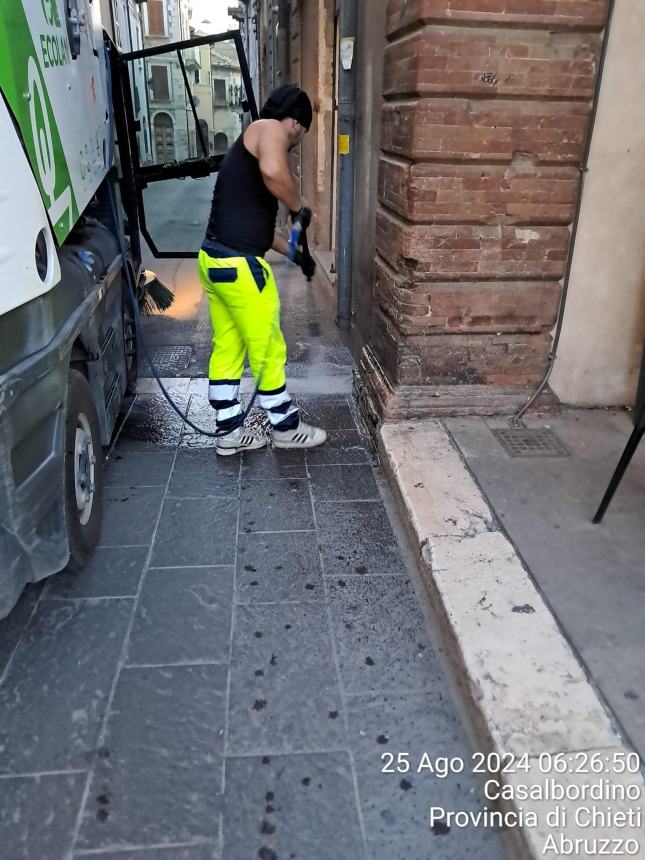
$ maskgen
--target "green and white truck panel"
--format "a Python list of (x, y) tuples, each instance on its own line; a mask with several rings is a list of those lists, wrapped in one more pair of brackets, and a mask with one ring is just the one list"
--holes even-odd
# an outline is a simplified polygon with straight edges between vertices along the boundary
[(4, 0), (0, 5), (0, 87), (17, 123), (57, 240), (63, 243), (108, 171), (110, 129), (107, 108), (106, 70), (99, 4), (88, 0)]
[[(47, 292), (60, 281), (60, 267), (52, 232), (39, 188), (4, 101), (0, 98), (0, 149), (3, 155), (0, 164), (0, 246), (0, 316)], [(39, 235), (46, 246), (42, 259), (47, 261), (44, 271), (39, 272), (34, 251)]]
[[(136, 339), (132, 341), (132, 319), (125, 293), (121, 246), (128, 244), (120, 226), (115, 226), (109, 201), (117, 179), (111, 173), (111, 107), (108, 102), (106, 57), (98, 0), (0, 0), (0, 267), (0, 619), (9, 612), (27, 582), (35, 582), (64, 568), (70, 559), (80, 566), (100, 536), (102, 446), (109, 443), (127, 387), (136, 367)], [(127, 259), (136, 281), (141, 262)]]

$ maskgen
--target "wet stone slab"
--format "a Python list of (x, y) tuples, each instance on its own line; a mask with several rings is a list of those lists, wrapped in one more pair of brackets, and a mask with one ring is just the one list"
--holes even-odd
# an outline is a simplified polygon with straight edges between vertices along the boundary
[(237, 607), (232, 656), (228, 750), (232, 754), (334, 749), (346, 744), (340, 697), (332, 655), (326, 608), (322, 602), (301, 604), (249, 605)]
[(86, 598), (136, 596), (148, 551), (146, 547), (99, 547), (94, 553), (87, 566), (80, 571), (64, 571), (48, 578), (44, 599)]
[(316, 397), (300, 396), (295, 398), (296, 405), (300, 408), (302, 418), (308, 423), (323, 427), (326, 430), (355, 430), (356, 426), (347, 397), (323, 396)]
[(312, 490), (315, 501), (379, 500), (380, 496), (376, 483), (372, 467), (367, 465), (351, 465), (337, 466), (309, 465), (309, 471), (311, 478)]
[(238, 603), (251, 603), (311, 600), (323, 600), (324, 592), (317, 545), (313, 531), (301, 533), (241, 534), (238, 545), (238, 563), (236, 581)]
[(104, 492), (104, 511), (103, 524), (99, 546), (150, 546), (164, 494), (164, 487), (145, 488), (110, 488)]
[(174, 458), (174, 451), (164, 452), (154, 452), (138, 451), (134, 452), (114, 451), (105, 465), (104, 478), (104, 486), (109, 487), (123, 487), (166, 486)]
[(325, 575), (340, 576), (354, 574), (405, 574), (404, 561), (396, 541), (386, 509), (381, 501), (358, 501), (338, 504), (333, 502), (315, 502), (318, 537)]
[(239, 494), (240, 457), (220, 457), (211, 449), (200, 450), (180, 449), (177, 454), (168, 490), (168, 496), (178, 498), (202, 498), (208, 496), (234, 498)]
[(18, 601), (8, 616), (0, 620), (0, 678), (1, 678), (26, 628), (42, 590), (42, 583), (28, 584), (23, 591)]
[(93, 852), (80, 851), (73, 854), (74, 860), (80, 860), (80, 858), (95, 858), (95, 860), (158, 860), (198, 860), (220, 860), (221, 856), (218, 843), (207, 842), (197, 844), (180, 846), (176, 844), (166, 847), (159, 845), (149, 848), (137, 846), (129, 850), (101, 851), (98, 855)]
[(383, 576), (354, 576), (345, 578), (328, 577), (327, 582), (335, 635), (341, 682), (347, 693), (433, 689), (441, 680), (441, 672), (437, 658), (427, 638), (425, 621), (410, 581), (407, 577)]
[(117, 845), (155, 845), (167, 842), (189, 842), (199, 838), (213, 840), (219, 838), (226, 679), (226, 668), (222, 666), (182, 666), (150, 669), (124, 669), (118, 682), (106, 739), (98, 757), (83, 815), (78, 848), (106, 848)]
[[(208, 383), (204, 379), (204, 390), (198, 393), (195, 392), (191, 393), (188, 417), (191, 422), (209, 432), (216, 432), (216, 412), (210, 404), (208, 397)], [(201, 436), (202, 440), (209, 444), (215, 444), (216, 440), (212, 437), (206, 436)], [(186, 425), (184, 428), (184, 433), (193, 433), (193, 429)]]
[(32, 860), (38, 858), (57, 860), (66, 856), (72, 845), (73, 836), (86, 779), (85, 773), (0, 779), (0, 855), (7, 860)]
[(305, 455), (307, 463), (311, 465), (348, 465), (364, 463), (369, 461), (370, 455), (359, 434), (356, 430), (327, 430), (327, 441), (323, 445), (308, 450)]
[(257, 481), (243, 481), (241, 487), (240, 532), (272, 532), (296, 530), (312, 530), (314, 526), (313, 514), (308, 483), (306, 480), (284, 479), (269, 479)]
[[(151, 451), (176, 447), (180, 438), (183, 421), (173, 410), (162, 395), (138, 395), (138, 397), (122, 427), (117, 440), (115, 450), (119, 452), (128, 451)], [(176, 393), (172, 397), (181, 409), (187, 406), (188, 401), (186, 397)]]
[(228, 758), (226, 764), (226, 779), (223, 860), (250, 860), (255, 857), (265, 860), (294, 857), (310, 860), (365, 860), (349, 757), (345, 751), (321, 754)]
[(506, 855), (498, 833), (493, 830), (483, 830), (479, 828), (464, 830), (451, 829), (448, 833), (442, 832), (426, 834), (425, 840), (414, 835), (380, 840), (367, 838), (367, 853), (369, 860), (433, 860), (486, 860), (504, 860)]
[[(383, 847), (404, 841), (409, 850), (407, 857), (468, 857), (467, 849), (475, 849), (481, 842), (480, 834), (456, 830), (440, 839), (428, 829), (428, 815), (431, 805), (451, 810), (463, 809), (475, 811), (484, 805), (480, 787), (469, 766), (460, 774), (450, 774), (443, 778), (419, 767), (425, 751), (434, 759), (438, 754), (459, 757), (469, 764), (471, 752), (451, 702), (444, 696), (442, 685), (431, 693), (411, 694), (371, 694), (346, 697), (350, 741), (355, 763), (366, 834), (378, 857), (390, 857)], [(410, 770), (406, 773), (397, 772), (387, 754), (393, 755), (396, 764), (398, 752), (409, 752)], [(498, 841), (498, 858), (505, 856)]]
[(144, 581), (129, 641), (128, 660), (129, 664), (164, 664), (205, 661), (228, 662), (230, 645), (230, 630), (233, 594), (233, 567), (185, 569), (149, 570)]
[(27, 773), (87, 767), (93, 757), (96, 741), (125, 638), (133, 607), (132, 600), (70, 602), (46, 601), (40, 604), (24, 636), (0, 690), (0, 773)]
[[(336, 380), (337, 384), (331, 391), (338, 391), (338, 384), (342, 381), (348, 384), (347, 390), (351, 390), (352, 357), (350, 351), (345, 347), (329, 346), (321, 342), (323, 334), (317, 321), (307, 324), (307, 333), (309, 337), (309, 343), (303, 344), (300, 349), (291, 350), (289, 354), (288, 375), (289, 381), (296, 380), (308, 381), (318, 389), (324, 379), (329, 381)], [(297, 387), (292, 382), (289, 389)]]
[(157, 567), (229, 565), (234, 563), (238, 508), (237, 499), (217, 498), (189, 499), (175, 499), (167, 498), (164, 504), (153, 549), (151, 565)]
[(264, 451), (248, 452), (242, 456), (242, 479), (302, 478), (306, 478), (305, 456), (303, 451), (274, 449)]

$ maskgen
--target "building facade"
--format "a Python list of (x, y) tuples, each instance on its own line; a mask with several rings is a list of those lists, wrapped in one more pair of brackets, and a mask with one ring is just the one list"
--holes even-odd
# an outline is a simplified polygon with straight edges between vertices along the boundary
[[(195, 66), (192, 70), (191, 88), (202, 136), (209, 154), (213, 152), (214, 124), (214, 118), (212, 88), (212, 76), (210, 62), (210, 45), (203, 45), (196, 49), (196, 61)], [(198, 37), (203, 34), (198, 31), (193, 34)]]
[[(354, 59), (357, 91), (354, 177), (352, 310), (360, 402), (371, 419), (464, 413), (515, 413), (547, 379), (536, 404), (612, 405), (633, 402), (645, 333), (645, 257), (640, 211), (645, 194), (645, 66), (641, 54), (645, 25), (638, 0), (554, 0), (359, 0)], [(314, 102), (314, 123), (301, 148), (299, 163), (302, 191), (314, 208), (313, 244), (333, 283), (339, 151), (336, 142), (339, 66), (338, 0), (250, 1), (242, 5), (255, 19), (264, 94), (276, 81), (275, 59), (287, 45), (289, 78), (306, 89)]]
[(244, 94), (237, 53), (234, 43), (230, 41), (221, 41), (211, 46), (210, 55), (212, 86), (213, 120), (213, 150), (217, 155), (225, 152), (242, 131), (242, 109), (241, 104)]
[[(144, 59), (152, 143), (152, 158), (157, 163), (183, 160), (195, 154), (195, 129), (182, 72), (176, 53), (170, 52), (165, 55)], [(190, 38), (189, 15), (189, 4), (184, 0), (148, 0), (144, 5), (143, 26), (145, 48), (161, 48), (171, 43)], [(192, 76), (199, 61), (197, 48), (183, 54), (188, 74)]]
[[(241, 103), (244, 97), (242, 81), (236, 48), (232, 41), (223, 41), (210, 45), (203, 45), (196, 49), (196, 63), (192, 71), (191, 88), (203, 137), (208, 149), (208, 154), (223, 154), (242, 131), (242, 110)], [(205, 35), (196, 31), (195, 36)], [(201, 148), (198, 144), (197, 148), (201, 154)]]
[(260, 103), (260, 72), (258, 52), (259, 45), (256, 6), (254, 0), (245, 0), (237, 5), (228, 7), (229, 16), (237, 21), (242, 37), (256, 104)]

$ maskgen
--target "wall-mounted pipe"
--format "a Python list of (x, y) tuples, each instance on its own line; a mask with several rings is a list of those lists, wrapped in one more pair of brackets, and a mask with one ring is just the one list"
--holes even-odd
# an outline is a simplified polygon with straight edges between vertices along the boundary
[(352, 260), (354, 193), (354, 164), (356, 112), (356, 39), (358, 16), (358, 0), (340, 0), (339, 13), (340, 62), (337, 70), (339, 98), (338, 113), (338, 202), (336, 247), (337, 265), (337, 325), (344, 330), (351, 327), (352, 311)]

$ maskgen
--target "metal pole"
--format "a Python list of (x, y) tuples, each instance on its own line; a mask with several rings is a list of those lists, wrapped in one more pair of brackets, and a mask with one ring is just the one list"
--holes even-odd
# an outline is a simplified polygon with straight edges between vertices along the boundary
[(340, 60), (337, 72), (339, 77), (338, 134), (338, 168), (337, 261), (337, 325), (343, 329), (351, 328), (353, 215), (354, 205), (354, 161), (356, 110), (356, 37), (358, 15), (358, 0), (341, 0), (339, 12)]

